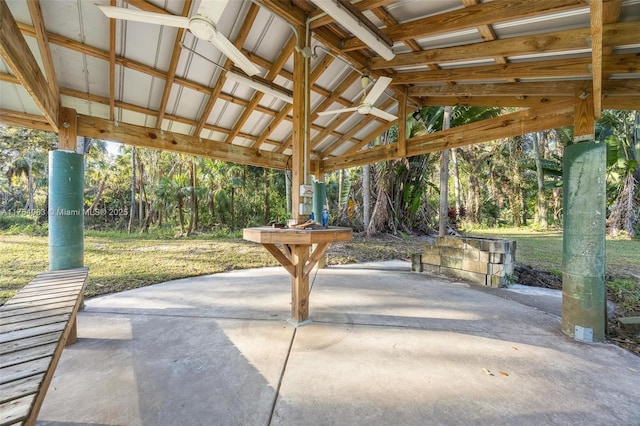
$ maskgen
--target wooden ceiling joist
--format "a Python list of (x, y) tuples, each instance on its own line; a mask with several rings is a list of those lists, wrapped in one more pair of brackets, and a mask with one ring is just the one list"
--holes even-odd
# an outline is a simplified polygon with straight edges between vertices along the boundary
[[(592, 36), (591, 28), (579, 28), (534, 35), (530, 35), (443, 48), (430, 49), (421, 51), (396, 55), (394, 59), (386, 61), (382, 58), (372, 58), (371, 63), (371, 69), (379, 69), (393, 67), (406, 67), (460, 60), (461, 57), (467, 60), (539, 54), (540, 53), (559, 52), (590, 48), (588, 41)], [(638, 34), (634, 35), (634, 29), (640, 28), (640, 21), (631, 21), (629, 22), (608, 24), (603, 27), (602, 36), (602, 42), (603, 46), (611, 47), (636, 43)]]
[[(563, 59), (540, 61), (531, 61), (496, 65), (472, 66), (425, 71), (421, 72), (399, 73), (394, 76), (393, 84), (405, 84), (438, 83), (453, 81), (459, 82), (480, 80), (493, 81), (501, 79), (522, 78), (575, 79), (591, 77), (590, 67), (591, 63), (591, 57)], [(636, 54), (621, 54), (607, 57), (603, 62), (604, 72), (610, 74), (636, 73), (640, 66), (640, 57)]]
[(58, 131), (59, 109), (60, 101), (58, 93), (54, 93), (42, 72), (27, 43), (19, 30), (16, 22), (5, 0), (0, 0), (0, 54), (43, 114), (54, 131)]
[[(478, 4), (461, 9), (457, 9), (450, 12), (415, 20), (384, 29), (383, 32), (394, 41), (400, 41), (408, 39), (417, 39), (443, 33), (466, 29), (482, 25), (519, 19), (586, 6), (583, 0), (495, 0), (490, 2)], [(343, 46), (344, 51), (358, 50), (366, 47), (363, 42), (354, 37), (344, 41)]]
[[(161, 126), (164, 118), (167, 105), (175, 77), (176, 77), (176, 71), (182, 50), (181, 47), (181, 41), (185, 30), (182, 28), (178, 28), (172, 52), (170, 63), (160, 104), (158, 108), (158, 115), (156, 123), (156, 127), (158, 130)], [(182, 16), (187, 16), (191, 7), (192, 0), (186, 0), (183, 7)]]

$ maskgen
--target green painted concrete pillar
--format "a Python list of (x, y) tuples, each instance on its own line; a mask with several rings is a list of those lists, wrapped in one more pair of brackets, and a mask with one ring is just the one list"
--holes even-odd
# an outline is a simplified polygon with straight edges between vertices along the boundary
[(313, 181), (313, 187), (312, 210), (314, 214), (314, 220), (318, 223), (322, 223), (322, 214), (323, 210), (326, 205), (326, 187), (325, 182)]
[(68, 151), (56, 150), (49, 152), (49, 270), (71, 269), (84, 266), (84, 240), (83, 236), (84, 222), (84, 168), (83, 155)]
[(600, 342), (606, 338), (606, 323), (605, 254), (606, 184), (605, 180), (606, 154), (606, 144), (589, 141), (572, 144), (564, 150), (563, 171), (564, 176), (563, 201), (563, 284), (562, 331), (577, 340)]

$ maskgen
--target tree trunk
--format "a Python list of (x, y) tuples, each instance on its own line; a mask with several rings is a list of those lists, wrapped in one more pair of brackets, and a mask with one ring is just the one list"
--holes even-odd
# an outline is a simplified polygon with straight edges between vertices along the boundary
[(189, 236), (193, 233), (196, 218), (197, 202), (195, 191), (195, 187), (196, 181), (194, 160), (190, 158), (189, 163), (190, 187), (189, 194), (190, 192), (189, 202), (190, 200), (190, 214), (189, 223), (186, 235)]
[(270, 184), (270, 176), (269, 169), (265, 168), (263, 170), (264, 183), (263, 202), (263, 223), (268, 224), (270, 220), (269, 188)]
[(456, 221), (459, 221), (462, 215), (461, 209), (464, 203), (460, 178), (459, 173), (457, 154), (457, 150), (453, 147), (450, 151), (451, 155), (451, 161), (454, 183), (455, 207), (455, 211)]
[(128, 227), (128, 233), (132, 233), (133, 223), (135, 218), (136, 206), (135, 196), (136, 184), (136, 147), (133, 145), (131, 153), (131, 168), (132, 172), (131, 185), (130, 207), (130, 211)]
[(534, 223), (540, 226), (540, 228), (545, 229), (548, 227), (547, 218), (547, 203), (544, 188), (544, 175), (542, 167), (540, 143), (539, 133), (535, 132), (533, 134), (533, 151), (536, 168), (537, 184), (537, 192), (536, 215), (535, 213)]
[(143, 198), (144, 178), (144, 171), (143, 164), (141, 160), (139, 150), (137, 153), (137, 160), (139, 173), (138, 174), (138, 186), (139, 190), (138, 201), (138, 223), (140, 227), (142, 226), (144, 214)]
[(85, 211), (85, 214), (89, 214), (99, 203), (101, 200), (102, 196), (106, 183), (107, 178), (109, 173), (105, 173), (99, 185), (97, 194), (92, 203)]
[(27, 158), (28, 170), (28, 197), (27, 208), (30, 214), (32, 214), (34, 209), (34, 194), (35, 188), (34, 190), (33, 167), (33, 152), (30, 152)]
[[(446, 149), (442, 151), (440, 166), (440, 178), (439, 219), (439, 236), (446, 236), (448, 232), (448, 180), (449, 150)], [(451, 107), (447, 106), (444, 111), (443, 124), (442, 129), (445, 130), (450, 128)]]
[(344, 179), (344, 169), (341, 169), (337, 172), (339, 173), (338, 194), (338, 217), (342, 217), (343, 209), (342, 195), (343, 191)]
[(363, 229), (369, 233), (370, 216), (371, 208), (371, 185), (370, 168), (371, 166), (367, 164), (362, 167), (362, 186), (363, 208)]

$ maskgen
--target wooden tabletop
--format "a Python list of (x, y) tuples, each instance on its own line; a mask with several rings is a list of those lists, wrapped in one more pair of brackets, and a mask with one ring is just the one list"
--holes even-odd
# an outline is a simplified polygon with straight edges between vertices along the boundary
[(263, 227), (255, 227), (253, 228), (245, 228), (243, 231), (243, 238), (250, 241), (265, 244), (293, 244), (308, 245), (341, 241), (350, 241), (352, 238), (352, 229), (344, 227), (332, 227), (317, 229), (298, 229)]

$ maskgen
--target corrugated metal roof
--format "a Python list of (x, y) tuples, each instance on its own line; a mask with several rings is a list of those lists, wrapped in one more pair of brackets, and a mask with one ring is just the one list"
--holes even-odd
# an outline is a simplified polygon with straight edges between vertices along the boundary
[[(292, 107), (288, 103), (240, 83), (224, 79), (225, 56), (212, 44), (196, 38), (188, 30), (176, 41), (177, 28), (116, 19), (115, 43), (114, 94), (110, 93), (110, 21), (92, 1), (78, 0), (40, 1), (62, 106), (74, 108), (79, 114), (109, 119), (111, 95), (115, 106), (112, 117), (119, 122), (164, 130), (267, 151), (290, 152)], [(420, 61), (367, 71), (369, 60), (376, 61), (376, 54), (369, 49), (347, 47), (354, 41), (346, 29), (325, 18), (304, 0), (293, 0), (292, 16), (310, 13), (313, 28), (311, 46), (316, 54), (310, 61), (311, 71), (328, 59), (325, 47), (336, 55), (310, 86), (312, 145), (317, 158), (340, 155), (354, 145), (375, 137), (377, 129), (387, 129), (385, 120), (352, 112), (347, 116), (316, 116), (318, 106), (328, 110), (358, 105), (363, 95), (360, 79), (356, 79), (327, 105), (326, 101), (354, 71), (394, 77), (443, 72), (450, 69), (469, 70), (469, 78), (448, 80), (443, 78), (412, 82), (406, 88), (488, 83), (568, 81), (591, 78), (585, 67), (584, 75), (563, 75), (558, 77), (527, 75), (504, 78), (473, 74), (478, 67), (523, 62), (537, 65), (556, 59), (591, 58), (591, 50), (587, 44), (569, 49), (534, 47), (527, 50), (526, 43), (517, 46), (519, 53), (505, 56), (486, 54), (475, 58), (471, 48), (463, 55), (440, 61)], [(545, 34), (551, 37), (562, 30), (590, 28), (589, 4), (568, 0), (541, 0), (537, 2), (518, 0), (498, 0), (476, 4), (470, 0), (413, 1), (408, 0), (354, 2), (374, 25), (390, 34), (397, 55), (487, 43)], [(295, 36), (287, 11), (269, 0), (229, 1), (216, 27), (232, 41), (246, 32), (242, 50), (274, 85), (291, 91), (293, 87), (293, 52), (286, 57), (280, 70), (273, 69), (289, 40)], [(615, 15), (610, 21), (631, 23), (617, 32), (628, 34), (627, 41), (606, 51), (606, 56), (640, 53), (640, 0), (605, 1), (606, 12)], [(19, 115), (43, 115), (30, 96), (16, 81), (9, 66), (0, 59), (0, 109)], [(43, 74), (45, 68), (32, 26), (33, 22), (26, 0), (5, 0)], [(184, 0), (116, 0), (116, 6), (134, 9), (141, 7), (181, 16)], [(397, 98), (404, 85), (392, 85), (374, 103), (393, 115), (399, 113)], [(613, 77), (638, 84), (638, 59), (628, 57), (626, 70), (614, 70)], [(399, 29), (429, 17), (440, 20), (438, 24), (416, 30), (408, 36), (397, 36)], [(457, 25), (451, 17), (470, 8), (480, 17), (477, 24)], [(430, 102), (425, 96), (409, 96), (409, 111)], [(490, 22), (482, 11), (491, 5), (504, 5), (504, 12), (495, 12)], [(194, 14), (201, 2), (192, 1), (188, 16)], [(173, 58), (175, 42), (185, 45), (178, 51), (179, 58)], [(248, 23), (249, 10), (257, 8), (255, 18)], [(168, 74), (173, 60), (177, 60), (175, 74)], [(282, 120), (275, 121), (282, 110), (288, 111)], [(164, 111), (158, 111), (165, 96), (167, 100)], [(368, 123), (348, 136), (364, 120)], [(108, 5), (108, 0), (95, 0), (99, 4)], [(328, 37), (336, 40), (333, 45), (327, 43)], [(173, 82), (169, 88), (164, 87), (167, 80)], [(237, 125), (243, 114), (247, 120)], [(623, 104), (634, 106), (629, 99)], [(519, 15), (511, 10), (524, 10)], [(452, 103), (461, 102), (452, 96)], [(619, 14), (613, 12), (619, 4)], [(316, 139), (322, 132), (324, 139)]]

